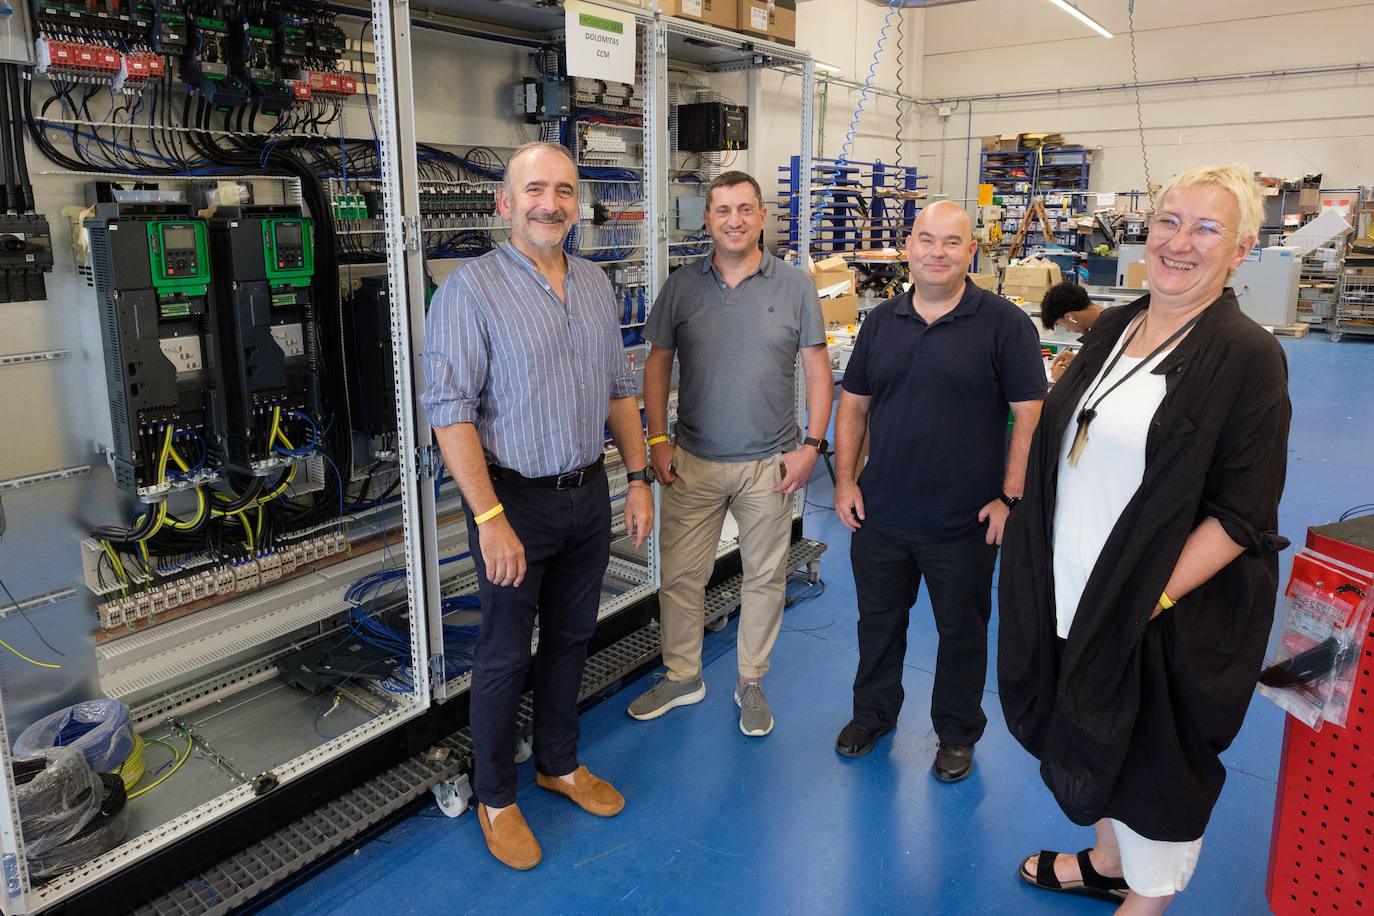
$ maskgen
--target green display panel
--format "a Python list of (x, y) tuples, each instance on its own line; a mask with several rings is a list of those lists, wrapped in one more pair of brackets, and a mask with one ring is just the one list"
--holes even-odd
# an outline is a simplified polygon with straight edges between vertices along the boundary
[(313, 251), (310, 220), (305, 218), (280, 218), (263, 220), (263, 238), (266, 275), (268, 282), (274, 286), (286, 284), (299, 286), (308, 284), (314, 272)]
[(179, 294), (190, 296), (205, 296), (210, 278), (210, 270), (205, 223), (198, 221), (177, 220), (173, 221), (159, 220), (146, 223), (153, 286), (159, 296)]

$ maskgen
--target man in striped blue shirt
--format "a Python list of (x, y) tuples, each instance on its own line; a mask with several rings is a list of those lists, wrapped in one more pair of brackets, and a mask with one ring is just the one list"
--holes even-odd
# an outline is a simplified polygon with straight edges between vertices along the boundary
[(511, 223), (511, 239), (497, 249), (458, 267), (438, 289), (427, 318), (423, 362), (428, 387), (421, 398), (447, 465), (462, 494), (484, 616), (472, 673), (470, 715), (478, 815), (489, 849), (501, 862), (523, 871), (539, 863), (542, 853), (516, 804), (516, 716), (527, 670), (534, 622), (538, 615), (540, 640), (534, 663), (534, 753), (538, 786), (567, 796), (593, 815), (613, 816), (625, 803), (616, 790), (577, 763), (577, 699), (610, 551), (611, 509), (603, 461), (603, 428), (608, 425), (631, 478), (624, 511), (627, 532), (639, 546), (652, 529), (653, 505), (633, 373), (623, 348), (613, 293), (607, 276), (592, 262), (565, 255), (561, 245), (578, 219), (578, 170), (566, 148), (542, 141), (522, 146), (511, 158), (497, 200), (498, 213)]

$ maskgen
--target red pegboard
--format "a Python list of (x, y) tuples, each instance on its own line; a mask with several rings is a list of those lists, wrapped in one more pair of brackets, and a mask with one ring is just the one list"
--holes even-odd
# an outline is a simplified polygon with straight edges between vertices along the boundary
[[(1268, 902), (1276, 916), (1339, 916), (1374, 912), (1374, 630), (1367, 636), (1344, 729), (1327, 724), (1318, 732), (1287, 716), (1266, 888)], [(1333, 543), (1309, 531), (1308, 545), (1327, 553)], [(1360, 543), (1346, 561), (1368, 568), (1362, 560), (1371, 556)]]

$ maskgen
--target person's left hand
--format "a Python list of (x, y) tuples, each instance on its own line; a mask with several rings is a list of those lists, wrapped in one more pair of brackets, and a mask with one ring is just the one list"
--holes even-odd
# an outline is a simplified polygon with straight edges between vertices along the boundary
[(991, 501), (980, 510), (978, 517), (979, 522), (987, 522), (987, 530), (985, 538), (985, 542), (990, 545), (995, 543), (999, 547), (1002, 543), (1004, 527), (1011, 511), (1006, 506), (999, 498)]
[(629, 486), (625, 502), (624, 517), (627, 534), (631, 537), (636, 548), (641, 546), (652, 531), (654, 515), (654, 509), (651, 487), (633, 481)]
[(1064, 373), (1070, 362), (1076, 357), (1073, 350), (1063, 349), (1055, 356), (1050, 365), (1050, 370), (1052, 381), (1058, 381)]
[(819, 451), (811, 446), (805, 445), (795, 450), (782, 453), (780, 457), (785, 471), (782, 481), (771, 492), (793, 494), (808, 482), (819, 456)]

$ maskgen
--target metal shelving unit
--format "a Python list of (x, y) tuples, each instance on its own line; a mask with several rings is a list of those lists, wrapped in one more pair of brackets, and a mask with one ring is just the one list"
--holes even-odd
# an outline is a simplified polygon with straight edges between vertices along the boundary
[(1357, 269), (1359, 274), (1348, 273), (1344, 276), (1334, 314), (1324, 322), (1332, 342), (1341, 340), (1344, 335), (1374, 336), (1374, 264)]
[[(1070, 198), (1088, 190), (1092, 157), (1091, 151), (1081, 147), (1057, 147), (1040, 150), (1020, 150), (1013, 152), (983, 151), (980, 156), (979, 184), (993, 184), (995, 198), (1000, 197), (1003, 205), (1002, 238), (1008, 242), (1015, 233), (1036, 199), (1041, 200), (1050, 211), (1058, 202), (1056, 194)], [(1050, 230), (1057, 243), (1068, 249), (1076, 249), (1077, 229), (1061, 220), (1056, 220)]]

